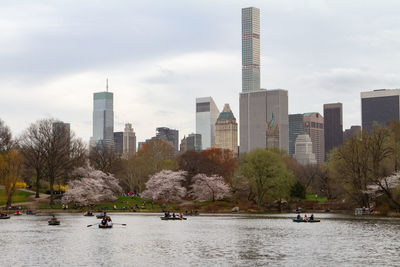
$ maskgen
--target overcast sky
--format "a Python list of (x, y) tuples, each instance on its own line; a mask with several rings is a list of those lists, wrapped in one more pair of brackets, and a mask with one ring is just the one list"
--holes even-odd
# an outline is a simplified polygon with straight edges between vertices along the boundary
[(17, 136), (37, 119), (50, 117), (71, 123), (72, 130), (87, 142), (92, 133), (93, 92), (105, 91), (105, 79), (110, 79), (110, 91), (114, 92), (114, 131), (122, 131), (126, 122), (132, 122), (138, 141), (154, 136), (156, 127), (163, 126), (179, 129), (181, 137), (195, 131), (195, 97), (212, 96), (221, 111), (225, 102), (230, 104), (237, 119), (239, 114), (238, 104), (241, 87), (241, 8), (251, 6), (260, 8), (261, 26), (261, 87), (269, 89), (283, 88), (289, 91), (289, 113), (321, 112), (324, 103), (342, 102), (344, 106), (344, 128), (360, 124), (360, 92), (380, 88), (400, 88), (400, 1), (336, 0), (251, 1), (217, 0), (104, 1), (68, 0), (62, 1), (0, 0), (0, 116)]

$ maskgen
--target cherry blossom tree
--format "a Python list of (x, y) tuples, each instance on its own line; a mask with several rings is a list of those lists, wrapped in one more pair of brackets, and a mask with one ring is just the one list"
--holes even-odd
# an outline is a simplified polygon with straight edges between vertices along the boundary
[(178, 171), (164, 170), (151, 176), (146, 184), (146, 190), (142, 193), (142, 197), (160, 201), (169, 202), (177, 202), (181, 201), (183, 197), (185, 197), (187, 192), (186, 188), (182, 184), (185, 182), (187, 173), (186, 171)]
[(111, 201), (117, 200), (115, 196), (122, 193), (122, 189), (119, 184), (117, 179), (111, 174), (107, 174), (99, 170), (95, 170), (93, 167), (88, 166), (84, 168), (79, 168), (74, 171), (74, 174), (77, 178), (73, 180), (68, 183), (68, 189), (64, 195), (63, 194), (62, 203), (78, 203), (86, 205)]
[(190, 195), (196, 200), (201, 201), (213, 201), (220, 200), (231, 195), (231, 189), (229, 185), (225, 182), (223, 177), (215, 175), (209, 176), (202, 174), (198, 174), (193, 177), (193, 183), (191, 187)]
[(395, 197), (394, 190), (400, 186), (400, 172), (397, 172), (392, 175), (378, 179), (374, 179), (374, 183), (367, 186), (367, 190), (362, 191), (370, 196), (377, 197), (384, 194), (389, 198), (389, 200), (393, 202), (396, 206), (400, 207), (400, 203)]

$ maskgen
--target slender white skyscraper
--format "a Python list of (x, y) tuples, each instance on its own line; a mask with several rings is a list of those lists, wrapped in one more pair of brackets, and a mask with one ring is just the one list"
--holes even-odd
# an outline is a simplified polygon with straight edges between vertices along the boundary
[(93, 135), (91, 139), (91, 145), (102, 144), (112, 146), (114, 137), (114, 124), (113, 101), (113, 93), (108, 92), (108, 83), (107, 86), (107, 91), (94, 93), (93, 98)]
[(215, 143), (215, 124), (219, 116), (219, 112), (218, 108), (212, 98), (213, 97), (204, 97), (202, 98), (196, 98), (196, 133), (201, 135), (201, 139), (202, 149), (206, 149), (212, 147)]
[(249, 7), (242, 9), (242, 92), (247, 92), (256, 91), (260, 90), (260, 13), (259, 8)]

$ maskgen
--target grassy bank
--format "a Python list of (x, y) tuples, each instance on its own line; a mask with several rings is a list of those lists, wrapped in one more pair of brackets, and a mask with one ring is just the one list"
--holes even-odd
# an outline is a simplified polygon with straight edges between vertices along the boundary
[[(23, 191), (17, 190), (16, 191), (13, 196), (12, 201), (12, 203), (27, 202), (29, 201), (28, 197), (35, 194)], [(0, 189), (0, 205), (5, 205), (7, 201), (7, 197), (6, 193), (4, 189)]]
[(313, 194), (307, 194), (306, 196), (306, 200), (311, 201), (317, 201), (321, 203), (323, 203), (328, 202), (328, 198), (326, 197), (319, 197)]
[[(68, 210), (107, 210), (112, 211), (115, 204), (117, 211), (130, 211), (134, 210), (139, 211), (153, 211), (158, 212), (162, 210), (162, 208), (159, 204), (146, 201), (140, 197), (118, 196), (117, 200), (111, 202), (93, 205), (89, 207), (90, 206), (80, 206), (68, 205)], [(48, 204), (43, 204), (38, 207), (41, 209), (62, 209), (62, 204), (56, 204), (51, 206)], [(167, 204), (164, 209), (171, 209), (171, 210), (175, 208), (175, 204)]]

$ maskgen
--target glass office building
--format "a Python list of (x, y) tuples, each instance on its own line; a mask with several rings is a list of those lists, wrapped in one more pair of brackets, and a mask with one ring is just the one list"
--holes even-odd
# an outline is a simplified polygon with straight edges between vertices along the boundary
[(381, 89), (367, 92), (361, 92), (361, 102), (362, 124), (362, 130), (372, 130), (374, 123), (384, 126), (393, 121), (399, 121), (400, 117), (400, 89)]
[(113, 100), (113, 93), (109, 92), (97, 92), (99, 93), (94, 93), (93, 98), (94, 103), (93, 112), (93, 135), (91, 141), (91, 145), (96, 145), (101, 140), (104, 145), (108, 145), (112, 146), (114, 138), (114, 123)]

